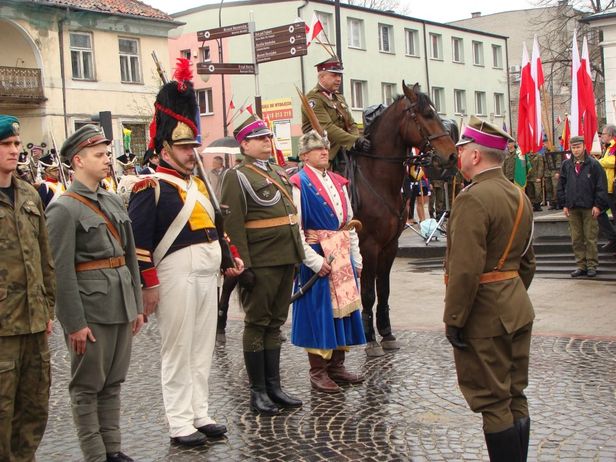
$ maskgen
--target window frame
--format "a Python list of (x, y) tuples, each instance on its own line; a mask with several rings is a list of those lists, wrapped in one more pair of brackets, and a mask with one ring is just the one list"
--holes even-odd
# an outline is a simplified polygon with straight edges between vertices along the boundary
[[(505, 97), (504, 93), (494, 93), (494, 113), (495, 117), (504, 117), (505, 115)], [(500, 105), (498, 102), (499, 96), (501, 100), (502, 100)], [(500, 107), (501, 111), (497, 113), (497, 111), (501, 105), (503, 107)]]
[[(481, 116), (487, 116), (487, 100), (485, 91), (475, 91), (475, 111), (476, 115)], [(480, 106), (484, 106), (481, 109)]]
[[(419, 35), (419, 31), (415, 29), (405, 28), (405, 55), (412, 57), (420, 57)], [(410, 50), (409, 44), (411, 43), (410, 37), (412, 37), (413, 46), (413, 50)]]
[[(140, 41), (138, 38), (130, 37), (126, 37), (118, 36), (118, 46), (120, 46), (120, 40), (132, 41), (137, 44), (137, 52), (134, 54), (119, 51), (120, 65), (120, 79), (122, 83), (129, 84), (143, 84), (143, 73), (141, 67), (141, 50)], [(134, 79), (128, 80), (124, 80), (122, 73), (122, 57), (128, 58), (128, 65), (127, 69), (133, 78)], [(133, 61), (129, 58), (136, 58), (137, 62), (136, 71), (137, 69), (138, 75), (136, 80), (132, 74), (132, 65)]]
[[(485, 67), (484, 51), (483, 42), (472, 40), (472, 45), (473, 65), (476, 66)], [(478, 50), (481, 53), (477, 53)], [(477, 59), (480, 58), (480, 60)]]
[[(351, 93), (351, 109), (356, 110), (362, 110), (367, 106), (365, 106), (367, 98), (366, 89), (367, 85), (367, 81), (355, 79), (350, 79)], [(361, 102), (362, 106), (357, 106), (357, 102), (356, 87), (357, 84), (359, 84), (361, 91)]]
[[(492, 45), (492, 50), (493, 68), (498, 69), (503, 69), (503, 65), (502, 52), (503, 47), (501, 45), (493, 44)], [(497, 53), (496, 55), (496, 50), (498, 50), (498, 64), (496, 59)]]
[[(394, 33), (393, 27), (394, 26), (382, 23), (378, 24), (379, 47), (379, 51), (382, 53), (391, 54), (395, 54)], [(387, 31), (387, 41), (388, 49), (384, 49), (383, 31)]]
[[(464, 47), (463, 38), (459, 37), (451, 37), (452, 47), (452, 62), (455, 63), (462, 64), (465, 62), (464, 59)], [(457, 47), (456, 47), (455, 43), (459, 44), (459, 59), (455, 59), (455, 51)]]
[[(442, 38), (442, 34), (439, 34), (431, 32), (429, 34), (430, 45), (429, 50), (430, 48), (430, 59), (434, 60), (443, 61), (443, 51)], [(434, 56), (434, 46), (433, 39), (436, 39), (437, 50), (438, 52), (438, 56)]]
[[(454, 89), (454, 114), (457, 115), (465, 115), (467, 111), (466, 104), (466, 90), (462, 89)], [(462, 98), (460, 102), (463, 104), (463, 108), (459, 107), (458, 94), (462, 96)]]
[[(199, 56), (200, 62), (206, 63), (210, 63), (212, 61), (211, 54), (211, 48), (209, 45), (199, 46)], [(209, 57), (209, 59), (205, 59), (204, 53), (205, 55), (206, 50)]]
[[(364, 27), (364, 21), (361, 19), (349, 17), (347, 19), (347, 44), (348, 48), (354, 49), (365, 50)], [(358, 32), (358, 44), (351, 43), (354, 34), (351, 33), (352, 24), (357, 24)]]
[[(381, 85), (381, 98), (384, 105), (388, 106), (394, 102), (397, 91), (396, 89), (397, 87), (396, 83), (388, 82), (382, 82)], [(389, 98), (392, 100), (388, 102), (386, 96), (386, 88), (390, 88), (390, 93)]]
[(321, 11), (315, 11), (316, 16), (321, 23), (323, 27), (323, 31), (319, 33), (318, 37), (324, 34), (328, 39), (333, 46), (336, 43), (330, 40), (335, 39), (330, 32), (331, 30), (331, 22), (333, 19), (333, 14)]
[[(199, 109), (200, 116), (209, 116), (214, 115), (214, 111), (213, 90), (210, 86), (205, 88), (196, 89), (195, 94), (196, 92), (196, 97)], [(205, 110), (209, 109), (209, 112), (202, 112), (201, 95), (206, 95), (204, 96)]]
[[(96, 81), (96, 71), (94, 55), (93, 36), (92, 32), (76, 31), (69, 31), (69, 49), (71, 64), (71, 74), (73, 80), (88, 81)], [(90, 48), (84, 48), (71, 45), (71, 41), (72, 35), (83, 35), (89, 37), (90, 44)], [(83, 76), (84, 72), (84, 65), (83, 57), (85, 53), (90, 53), (92, 76), (88, 77)], [(82, 76), (75, 76), (75, 70), (73, 66), (73, 54), (74, 52), (79, 54), (79, 70)]]
[[(438, 114), (446, 114), (445, 101), (445, 87), (439, 87), (433, 86), (432, 91), (431, 98), (434, 105), (435, 109)], [(438, 98), (436, 97), (437, 93), (440, 94)], [(441, 103), (439, 108), (439, 102)]]

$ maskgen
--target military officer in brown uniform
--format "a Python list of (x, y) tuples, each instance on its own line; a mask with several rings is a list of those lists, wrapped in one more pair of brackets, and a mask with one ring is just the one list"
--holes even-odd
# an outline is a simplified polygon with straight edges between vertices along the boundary
[(240, 146), (245, 159), (236, 167), (228, 171), (223, 179), (222, 203), (229, 207), (230, 213), (225, 220), (226, 231), (237, 249), (246, 269), (239, 278), (241, 299), (245, 313), (245, 324), (243, 336), (244, 357), (251, 388), (251, 408), (260, 413), (271, 415), (279, 413), (279, 408), (301, 407), (302, 402), (285, 394), (281, 389), (279, 371), (281, 342), (280, 329), (287, 319), (293, 282), (295, 265), (302, 262), (304, 255), (295, 208), (292, 197), (292, 189), (284, 169), (270, 163), (272, 134), (262, 120), (251, 117), (234, 131), (234, 135)]
[(526, 192), (533, 206), (533, 211), (542, 211), (541, 204), (543, 200), (543, 179), (545, 171), (545, 165), (544, 156), (538, 152), (531, 153), (528, 155), (527, 160), (530, 164), (531, 168), (528, 172), (527, 179)]
[(491, 461), (526, 461), (530, 424), (527, 400), (524, 394), (528, 381), (528, 365), (532, 323), (535, 314), (527, 292), (535, 271), (535, 261), (531, 243), (533, 218), (531, 204), (522, 191), (507, 180), (501, 170), (509, 135), (497, 127), (472, 116), (458, 143), (459, 167), (465, 177), (473, 181), (458, 196), (454, 202), (448, 227), (446, 269), (446, 289), (444, 319), (447, 337), (454, 347), (454, 356), (460, 389), (471, 409), (482, 414), (485, 437)]
[(516, 160), (519, 154), (515, 140), (509, 140), (507, 144), (507, 151), (503, 165), (503, 172), (506, 178), (513, 183), (514, 181), (515, 170)]
[[(341, 149), (347, 150), (354, 149), (362, 151), (369, 151), (371, 147), (370, 141), (366, 138), (361, 136), (344, 97), (339, 91), (342, 80), (343, 68), (342, 63), (336, 58), (331, 58), (317, 65), (318, 77), (318, 83), (306, 96), (308, 101), (321, 125), (327, 132), (331, 145), (330, 152), (330, 162), (336, 167), (343, 161), (339, 155)], [(302, 109), (302, 129), (305, 134), (313, 129), (306, 113)]]
[(120, 415), (120, 388), (126, 377), (130, 360), (133, 335), (139, 331), (143, 323), (141, 284), (134, 240), (129, 217), (120, 198), (102, 188), (99, 183), (107, 174), (110, 160), (107, 154), (107, 146), (110, 142), (94, 125), (85, 125), (65, 140), (60, 153), (63, 161), (71, 162), (75, 172), (75, 179), (67, 191), (46, 209), (49, 235), (58, 277), (56, 312), (64, 330), (71, 361), (71, 378), (69, 385), (72, 413), (84, 459), (88, 462), (128, 462), (134, 460), (121, 452)]
[(21, 144), (18, 120), (12, 116), (0, 115), (0, 253), (2, 257), (0, 261), (0, 461), (32, 461), (47, 424), (50, 378), (50, 359), (47, 336), (51, 333), (54, 302), (55, 280), (42, 203), (36, 190), (26, 182), (15, 176)]

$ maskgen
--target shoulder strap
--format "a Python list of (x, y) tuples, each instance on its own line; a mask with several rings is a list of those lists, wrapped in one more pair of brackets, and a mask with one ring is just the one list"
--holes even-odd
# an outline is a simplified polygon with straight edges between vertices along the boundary
[(521, 188), (517, 188), (519, 193), (519, 199), (517, 212), (513, 228), (511, 233), (506, 247), (504, 252), (499, 260), (497, 265), (494, 269), (499, 272), (502, 268), (509, 254), (514, 238), (517, 233), (521, 220), (524, 207), (524, 194)]
[(292, 204), (294, 204), (292, 197), (287, 190), (287, 189), (274, 179), (262, 171), (250, 164), (246, 164), (245, 167), (248, 168), (259, 175), (267, 179), (273, 183), (286, 197), (290, 202)]
[(106, 225), (109, 231), (112, 235), (118, 242), (122, 248), (124, 247), (119, 233), (117, 229), (113, 223), (109, 219), (101, 209), (97, 207), (90, 201), (84, 197), (76, 193), (70, 191), (66, 191), (63, 195), (70, 197), (80, 202), (89, 208), (104, 219)]

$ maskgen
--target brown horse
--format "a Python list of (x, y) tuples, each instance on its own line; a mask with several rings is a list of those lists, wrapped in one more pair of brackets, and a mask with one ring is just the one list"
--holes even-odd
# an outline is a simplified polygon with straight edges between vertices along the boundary
[[(390, 271), (398, 249), (398, 240), (407, 218), (406, 207), (401, 192), (405, 171), (405, 164), (409, 159), (410, 147), (416, 147), (427, 160), (437, 154), (443, 166), (454, 165), (456, 148), (428, 96), (419, 92), (417, 83), (412, 89), (402, 81), (404, 94), (397, 98), (371, 125), (367, 134), (373, 144), (369, 153), (350, 152), (351, 161), (347, 173), (356, 202), (355, 215), (364, 226), (359, 234), (360, 250), (363, 257), (363, 266), (361, 281), (362, 314), (367, 342), (366, 352), (368, 356), (380, 356), (384, 354), (383, 349), (397, 349), (398, 345), (391, 329), (389, 314)], [(375, 326), (382, 337), (381, 345), (376, 341), (372, 308), (378, 295)]]

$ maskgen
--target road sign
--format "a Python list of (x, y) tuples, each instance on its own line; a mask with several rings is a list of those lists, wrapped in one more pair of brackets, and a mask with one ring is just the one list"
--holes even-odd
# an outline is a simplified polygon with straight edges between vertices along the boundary
[(307, 50), (305, 30), (305, 23), (300, 22), (254, 32), (254, 38), (256, 62), (260, 63), (302, 56), (307, 54)]
[(256, 70), (255, 65), (251, 63), (197, 63), (197, 74), (205, 74), (207, 75), (212, 74), (255, 74)]
[(197, 32), (197, 38), (199, 42), (233, 36), (247, 34), (250, 32), (248, 23), (242, 23), (218, 28), (200, 31)]

